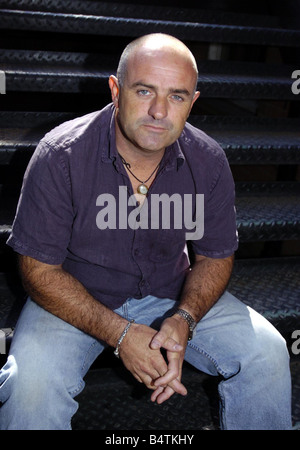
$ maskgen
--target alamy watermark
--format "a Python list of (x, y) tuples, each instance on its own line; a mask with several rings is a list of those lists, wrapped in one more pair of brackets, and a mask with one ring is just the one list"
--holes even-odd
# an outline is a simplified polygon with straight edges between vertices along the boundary
[(0, 354), (6, 354), (6, 335), (4, 331), (0, 329)]
[[(166, 229), (189, 230), (185, 234), (186, 240), (198, 240), (202, 238), (204, 233), (204, 194), (195, 194), (195, 201), (193, 206), (193, 194), (180, 194), (176, 193), (170, 196), (167, 194), (151, 194), (150, 213), (150, 220), (148, 213), (149, 207), (147, 197), (145, 198), (142, 207), (138, 203), (134, 194), (128, 197), (127, 186), (119, 186), (119, 197), (117, 201), (113, 194), (107, 193), (100, 194), (97, 198), (96, 202), (96, 206), (103, 207), (97, 214), (96, 219), (96, 225), (100, 230), (109, 229), (125, 229), (129, 228), (134, 230), (139, 229)], [(128, 214), (128, 207), (134, 207)]]
[(295, 340), (292, 344), (291, 348), (291, 352), (295, 355), (299, 355), (300, 353), (300, 330), (294, 330), (291, 336), (293, 340), (294, 338)]
[(294, 70), (292, 74), (291, 78), (296, 80), (292, 83), (291, 89), (293, 94), (298, 95), (300, 92), (300, 70)]
[(5, 72), (0, 70), (0, 94), (6, 94), (6, 81)]

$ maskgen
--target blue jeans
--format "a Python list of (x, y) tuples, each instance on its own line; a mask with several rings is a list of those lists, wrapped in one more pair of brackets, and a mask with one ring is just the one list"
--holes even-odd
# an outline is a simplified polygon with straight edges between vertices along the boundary
[[(289, 358), (284, 339), (270, 323), (257, 313), (226, 292), (198, 324), (194, 338), (188, 342), (185, 359), (199, 370), (212, 375), (221, 375), (223, 378), (219, 385), (220, 409), (220, 425), (222, 429), (252, 430), (257, 429), (291, 429), (291, 380), (289, 368)], [(92, 363), (104, 348), (105, 344), (84, 333), (49, 313), (28, 298), (18, 322), (7, 362), (0, 373), (0, 401), (3, 405), (0, 409), (0, 429), (53, 429), (71, 429), (71, 419), (79, 406), (75, 399), (85, 386), (84, 377)], [(174, 306), (174, 301), (149, 296), (141, 300), (129, 299), (115, 312), (129, 319), (156, 327)]]

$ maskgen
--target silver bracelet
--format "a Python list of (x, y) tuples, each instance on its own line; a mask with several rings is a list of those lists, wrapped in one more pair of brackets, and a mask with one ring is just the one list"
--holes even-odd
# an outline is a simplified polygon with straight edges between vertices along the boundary
[(133, 318), (126, 326), (117, 343), (116, 349), (114, 351), (115, 356), (119, 358), (119, 351), (121, 343), (123, 340), (129, 329), (134, 322)]

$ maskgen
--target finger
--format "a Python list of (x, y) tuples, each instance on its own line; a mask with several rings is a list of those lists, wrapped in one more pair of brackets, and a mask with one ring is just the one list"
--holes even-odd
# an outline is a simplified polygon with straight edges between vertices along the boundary
[(167, 357), (168, 361), (167, 370), (159, 373), (163, 376), (156, 380), (156, 385), (165, 385), (169, 384), (172, 380), (181, 378), (182, 360), (181, 355), (177, 353), (173, 352), (167, 352)]
[(157, 386), (160, 385), (166, 385), (170, 383), (173, 380), (179, 377), (180, 373), (179, 364), (179, 359), (177, 358), (175, 359), (171, 359), (167, 367), (167, 371), (164, 372), (163, 376), (159, 377), (161, 378), (156, 379), (155, 383)]
[(151, 401), (154, 402), (155, 402), (158, 396), (163, 392), (165, 388), (160, 386), (161, 387), (157, 387), (154, 391), (151, 396)]
[[(175, 392), (180, 394), (184, 396), (187, 395), (187, 389), (178, 381), (180, 380), (175, 380), (168, 386), (158, 386), (151, 396), (151, 401), (155, 402), (159, 397), (159, 403), (161, 403), (166, 400), (170, 398)], [(179, 389), (178, 387), (179, 385), (184, 388), (183, 389)], [(162, 395), (160, 394), (165, 393)]]
[(187, 395), (187, 390), (185, 386), (183, 385), (179, 379), (174, 379), (167, 384), (160, 381), (163, 379), (162, 378), (155, 380), (153, 384), (154, 386), (155, 387), (160, 388), (158, 387), (164, 388), (167, 386), (171, 387), (173, 390), (174, 391), (179, 394), (184, 396)]
[(174, 380), (167, 385), (173, 389), (173, 391), (174, 391), (179, 394), (184, 396), (187, 395), (187, 390), (185, 386), (177, 379)]
[(181, 375), (182, 361), (177, 354), (173, 353), (168, 353), (168, 360), (169, 362), (167, 367), (167, 371), (163, 372), (163, 375), (155, 380), (154, 385), (157, 386), (164, 386), (168, 385), (172, 387), (176, 392), (182, 395), (186, 395), (187, 391), (185, 387), (181, 382)]
[(138, 382), (143, 383), (142, 379), (139, 377), (140, 376), (135, 373), (133, 373), (133, 375)]
[(154, 368), (152, 368), (151, 372), (150, 370), (144, 371), (134, 371), (133, 374), (136, 379), (140, 382), (144, 384), (149, 389), (153, 390), (157, 389), (157, 387), (154, 383), (157, 378), (164, 374), (167, 370), (167, 366), (165, 363), (165, 365), (160, 371)]
[(154, 385), (154, 379), (147, 375), (144, 375), (144, 376), (140, 378), (141, 382), (149, 389), (152, 390), (156, 390), (157, 388), (158, 387)]
[[(174, 393), (174, 390), (169, 386), (168, 386), (161, 392), (157, 393), (156, 397), (155, 395), (155, 399), (157, 403), (157, 404), (161, 404), (165, 401), (169, 399)], [(156, 392), (155, 390), (154, 395)]]
[(163, 348), (167, 350), (175, 352), (179, 352), (183, 350), (183, 346), (181, 345), (172, 338), (168, 337), (162, 332), (158, 332), (152, 339), (150, 343), (150, 348), (155, 349)]

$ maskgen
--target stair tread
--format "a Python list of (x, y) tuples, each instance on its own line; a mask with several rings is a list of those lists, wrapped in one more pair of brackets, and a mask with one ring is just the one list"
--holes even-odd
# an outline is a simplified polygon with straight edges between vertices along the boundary
[[(294, 147), (300, 149), (300, 133), (297, 131), (278, 131), (274, 130), (271, 134), (268, 130), (264, 131), (242, 131), (233, 129), (220, 131), (208, 130), (204, 127), (201, 129), (206, 132), (218, 142), (223, 148), (238, 147), (244, 147), (248, 148), (253, 147), (268, 147), (277, 148)], [(20, 145), (27, 146), (36, 146), (39, 141), (50, 128), (44, 127), (39, 129), (23, 128), (0, 128), (0, 148), (8, 148)]]
[[(221, 116), (201, 116), (191, 115), (188, 121), (206, 132), (218, 142), (225, 151), (231, 164), (261, 164), (265, 163), (274, 164), (300, 164), (300, 124), (299, 119), (277, 119), (269, 120), (246, 116), (242, 118)], [(29, 152), (33, 151), (42, 137), (55, 126), (80, 114), (64, 112), (15, 112), (5, 111), (0, 113), (0, 164), (9, 164), (16, 153), (22, 150)]]
[[(275, 241), (296, 240), (300, 240), (300, 207), (299, 196), (286, 194), (279, 196), (274, 195), (272, 196), (268, 195), (264, 196), (256, 192), (255, 194), (242, 196), (237, 195), (236, 202), (237, 222), (237, 226), (240, 243), (262, 241)], [(17, 202), (17, 197), (16, 199), (5, 206), (1, 206), (0, 215), (0, 242), (3, 242), (8, 236), (11, 230), (11, 227)]]
[[(5, 70), (7, 95), (1, 109), (25, 108), (39, 109), (41, 103), (46, 111), (0, 111), (0, 166), (2, 177), (0, 185), (0, 329), (14, 329), (26, 297), (15, 264), (15, 253), (4, 243), (10, 234), (20, 188), (21, 175), (40, 139), (55, 126), (82, 113), (58, 112), (67, 104), (71, 110), (90, 108), (90, 104), (107, 103), (109, 96), (107, 81), (110, 74), (115, 73), (120, 52), (131, 38), (154, 32), (168, 33), (184, 41), (195, 53), (199, 69), (198, 87), (201, 92), (202, 104), (192, 110), (213, 115), (191, 115), (189, 120), (217, 141), (225, 151), (230, 164), (248, 165), (250, 175), (254, 165), (281, 165), (277, 177), (294, 177), (291, 170), (282, 166), (300, 164), (300, 119), (256, 117), (260, 114), (275, 115), (298, 115), (300, 96), (292, 92), (294, 61), (299, 59), (300, 29), (282, 25), (285, 18), (269, 13), (277, 7), (258, 2), (227, 1), (223, 12), (223, 2), (213, 2), (208, 8), (168, 5), (163, 0), (155, 5), (91, 0), (0, 0), (0, 28), (5, 34), (2, 45), (11, 49), (0, 49), (0, 70)], [(160, 429), (163, 420), (165, 429), (196, 429), (216, 420), (212, 389), (216, 391), (216, 381), (186, 366), (182, 377), (189, 389), (189, 400), (195, 406), (187, 409), (181, 396), (174, 396), (160, 413), (144, 394), (143, 388), (126, 375), (122, 379), (109, 367), (87, 375), (87, 388), (81, 395), (82, 407), (74, 418), (74, 429)], [(290, 351), (291, 332), (300, 327), (300, 257), (252, 258), (246, 250), (247, 259), (236, 259), (228, 290), (270, 320), (286, 339)], [(300, 182), (236, 182), (237, 226), (241, 243), (256, 242), (264, 246), (263, 254), (268, 254), (268, 241), (300, 240)], [(292, 360), (293, 392), (293, 419), (300, 430), (299, 388), (300, 362)], [(214, 44), (226, 60), (207, 60), (214, 57)], [(239, 180), (243, 172), (235, 168)], [(257, 167), (259, 178), (263, 167)], [(197, 414), (191, 414), (197, 405)]]
[(300, 212), (299, 191), (300, 183), (282, 183), (236, 183), (236, 202), (237, 224), (240, 240), (242, 242), (287, 240), (300, 239)]
[[(6, 91), (33, 91), (70, 92), (78, 93), (94, 91), (96, 87), (101, 92), (107, 92), (107, 82), (109, 75), (116, 72), (117, 62), (114, 58), (109, 56), (72, 52), (58, 52), (26, 50), (0, 50), (0, 68), (6, 72)], [(291, 89), (292, 83), (291, 77), (294, 70), (293, 66), (274, 64), (250, 63), (231, 61), (199, 61), (199, 72), (198, 84), (202, 98), (238, 98), (242, 97), (257, 98), (277, 98), (299, 100), (298, 96), (294, 95)]]
[[(254, 182), (250, 183), (240, 182), (236, 182), (236, 197), (237, 225), (243, 241), (243, 234), (249, 234), (247, 240), (249, 240), (249, 235), (257, 233), (267, 234), (263, 238), (269, 240), (273, 240), (275, 235), (283, 233), (284, 239), (288, 239), (288, 231), (300, 237), (300, 204), (299, 200), (300, 192), (300, 183), (296, 182)], [(2, 198), (0, 210), (0, 223), (4, 226), (10, 227), (12, 222), (17, 200), (18, 192), (15, 187), (3, 186), (0, 185), (0, 194)]]
[(300, 257), (280, 257), (275, 258), (240, 260), (236, 260), (228, 290), (250, 306), (269, 318), (273, 318), (278, 315), (296, 314), (299, 321), (300, 315), (300, 305), (299, 301), (300, 289)]
[[(263, 259), (236, 260), (232, 276), (228, 288), (231, 293), (236, 296), (272, 321), (280, 318), (295, 316), (299, 323), (300, 313), (299, 295), (300, 291), (300, 257), (277, 257), (279, 258)], [(24, 293), (18, 277), (15, 273), (0, 273), (0, 327), (14, 327), (16, 318), (23, 303), (24, 299)]]
[[(55, 72), (57, 67), (67, 72), (69, 68), (76, 69), (81, 69), (83, 73), (89, 73), (89, 69), (93, 69), (93, 73), (96, 69), (102, 70), (104, 66), (112, 70), (117, 68), (119, 56), (118, 52), (109, 54), (105, 53), (101, 53), (70, 51), (63, 51), (28, 49), (0, 49), (0, 61), (4, 68), (22, 69), (26, 68), (33, 71), (37, 70)], [(273, 77), (289, 77), (291, 80), (291, 74), (295, 69), (294, 65), (290, 64), (253, 61), (219, 60), (213, 60), (205, 59), (195, 56), (198, 64), (200, 73), (227, 75), (231, 75), (236, 74), (240, 76), (245, 76), (254, 75), (263, 78), (266, 76)]]
[(70, 33), (78, 33), (78, 26), (82, 34), (108, 35), (123, 36), (137, 36), (152, 32), (162, 32), (172, 34), (180, 38), (208, 42), (221, 42), (284, 46), (299, 47), (300, 43), (300, 31), (280, 28), (269, 28), (250, 26), (215, 24), (154, 19), (144, 19), (128, 17), (118, 17), (49, 12), (8, 10), (2, 9), (0, 19), (0, 28), (18, 29)]
[[(74, 430), (153, 430), (184, 430), (219, 429), (217, 386), (220, 380), (198, 371), (184, 361), (182, 380), (188, 391), (186, 399), (181, 396), (173, 396), (165, 406), (158, 406), (150, 401), (149, 392), (145, 387), (138, 384), (123, 366), (95, 368), (86, 375), (86, 386), (84, 390), (78, 397), (80, 408), (73, 417), (72, 426)], [(292, 400), (292, 410), (293, 424), (296, 430), (300, 428), (300, 406), (299, 402), (300, 388), (300, 361), (291, 361), (291, 372), (293, 381)]]
[(203, 23), (215, 23), (259, 26), (278, 27), (280, 23), (279, 17), (265, 13), (253, 14), (246, 12), (245, 5), (242, 12), (231, 12), (219, 10), (214, 8), (204, 9), (197, 8), (194, 4), (192, 9), (182, 7), (170, 6), (168, 1), (166, 6), (162, 1), (161, 5), (143, 4), (134, 3), (97, 2), (85, 0), (74, 0), (71, 2), (67, 2), (59, 0), (53, 0), (49, 2), (46, 0), (21, 0), (5, 0), (6, 8), (21, 10), (81, 14), (103, 16), (146, 18), (180, 21), (188, 21), (193, 22), (197, 17), (197, 21)]

